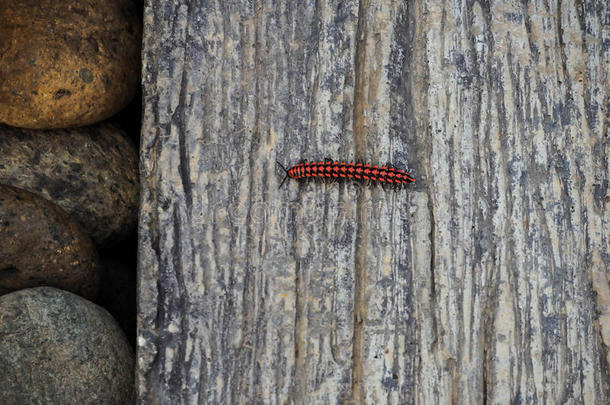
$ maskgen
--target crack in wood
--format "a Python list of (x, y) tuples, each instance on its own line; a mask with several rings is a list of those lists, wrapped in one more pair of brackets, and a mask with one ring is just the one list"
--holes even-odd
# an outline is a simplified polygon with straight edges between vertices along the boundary
[[(366, 213), (364, 202), (364, 193), (359, 193), (357, 200), (358, 223), (356, 240), (357, 254), (354, 264), (354, 320), (352, 346), (352, 399), (354, 403), (364, 403), (366, 395), (362, 381), (363, 375), (364, 320), (366, 311), (366, 285), (365, 281), (366, 271), (367, 232)], [(367, 54), (366, 44), (367, 36), (367, 12), (369, 5), (368, 0), (360, 0), (358, 12), (358, 22), (356, 34), (355, 69), (354, 107), (353, 126), (355, 154), (357, 158), (364, 158), (366, 146), (365, 119), (364, 111), (366, 103), (366, 88), (367, 82), (366, 78)]]

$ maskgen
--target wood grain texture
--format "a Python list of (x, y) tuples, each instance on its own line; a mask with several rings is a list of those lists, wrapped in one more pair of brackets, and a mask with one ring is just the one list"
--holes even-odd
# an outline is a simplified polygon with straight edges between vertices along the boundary
[[(608, 89), (610, 49), (610, 10), (606, 2), (516, 1), (277, 1), (165, 2), (151, 0), (146, 4), (143, 60), (144, 112), (141, 152), (141, 200), (139, 266), (139, 318), (137, 384), (139, 403), (296, 403), (604, 403), (609, 400), (610, 294), (608, 264)], [(285, 165), (327, 157), (395, 164), (409, 169), (418, 181), (407, 190), (391, 191), (349, 183), (289, 182), (281, 189), (276, 159)]]

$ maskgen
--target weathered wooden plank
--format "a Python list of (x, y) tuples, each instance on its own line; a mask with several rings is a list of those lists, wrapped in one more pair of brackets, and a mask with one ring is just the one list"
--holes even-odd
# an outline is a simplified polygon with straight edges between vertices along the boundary
[[(602, 42), (607, 34), (607, 8), (599, 3), (494, 2), (487, 5), (477, 2), (457, 7), (446, 4), (430, 4), (421, 21), (426, 28), (425, 73), (430, 86), (417, 105), (425, 107), (416, 112), (427, 117), (429, 137), (427, 185), (432, 208), (435, 315), (434, 340), (421, 341), (423, 364), (434, 364), (439, 378), (420, 397), (425, 403), (437, 399), (479, 402), (484, 398), (493, 403), (519, 402), (600, 403), (608, 400), (608, 362), (603, 360), (605, 349), (596, 326), (596, 309), (591, 288), (598, 272), (606, 277), (599, 280), (607, 285), (607, 124), (604, 108), (608, 85), (608, 45)], [(430, 377), (427, 372), (421, 372), (422, 381)]]
[[(362, 0), (303, 2), (148, 2), (144, 14), (144, 117), (141, 154), (142, 185), (137, 392), (141, 403), (509, 403), (603, 403), (609, 396), (610, 294), (608, 284), (608, 110), (609, 8), (604, 2), (475, 2)], [(349, 183), (320, 184), (291, 181), (281, 189), (275, 159), (285, 165), (326, 157), (396, 163), (411, 167), (419, 183), (407, 190), (391, 191)]]

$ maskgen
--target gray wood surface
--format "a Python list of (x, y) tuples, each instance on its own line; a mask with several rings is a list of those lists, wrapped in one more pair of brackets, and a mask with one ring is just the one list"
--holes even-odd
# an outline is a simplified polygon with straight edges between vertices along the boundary
[[(146, 7), (143, 59), (144, 107), (141, 153), (141, 191), (137, 389), (140, 403), (169, 404), (185, 403), (314, 404), (350, 403), (490, 404), (521, 403), (601, 404), (610, 401), (610, 294), (608, 264), (608, 89), (610, 50), (610, 8), (605, 1), (305, 1), (224, 1), (196, 2), (148, 0)], [(418, 180), (414, 187), (394, 191), (351, 183), (288, 182), (278, 190), (283, 174), (276, 164), (328, 158), (407, 166)]]

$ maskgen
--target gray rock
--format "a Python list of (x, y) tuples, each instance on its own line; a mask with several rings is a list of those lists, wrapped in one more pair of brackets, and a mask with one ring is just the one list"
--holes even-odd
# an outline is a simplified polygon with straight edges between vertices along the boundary
[(17, 291), (0, 297), (0, 388), (0, 404), (134, 404), (134, 355), (123, 333), (116, 322), (106, 310), (72, 293), (49, 287), (41, 287)]
[(94, 241), (99, 245), (122, 238), (134, 228), (137, 216), (138, 198), (138, 159), (136, 147), (127, 139), (126, 134), (120, 126), (108, 122), (88, 127), (65, 130), (36, 131), (0, 125), (0, 148), (2, 155), (0, 162), (0, 183), (24, 189), (41, 196), (57, 204), (83, 225)]

